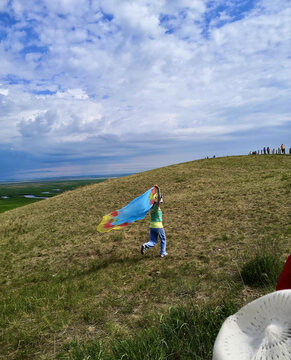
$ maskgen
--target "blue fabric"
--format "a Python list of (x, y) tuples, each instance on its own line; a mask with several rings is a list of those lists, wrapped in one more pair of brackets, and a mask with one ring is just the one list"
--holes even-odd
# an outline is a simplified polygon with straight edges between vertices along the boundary
[(156, 245), (157, 241), (159, 236), (161, 244), (161, 249), (160, 254), (162, 255), (166, 254), (166, 237), (165, 233), (164, 228), (151, 228), (150, 231), (150, 241), (144, 244), (145, 248), (148, 249)]
[(155, 190), (155, 186), (147, 191), (143, 194), (133, 200), (127, 205), (121, 209), (113, 211), (109, 214), (104, 216), (100, 224), (98, 225), (97, 230), (102, 233), (110, 231), (114, 229), (116, 230), (121, 229), (126, 226), (135, 221), (143, 219), (155, 203), (157, 196)]
[(114, 222), (114, 225), (118, 226), (124, 223), (131, 223), (134, 221), (140, 220), (144, 218), (148, 212), (152, 207), (152, 205), (150, 201), (150, 196), (152, 192), (152, 188), (151, 188), (142, 195), (138, 197), (133, 200), (127, 205), (118, 211), (118, 214), (116, 218), (116, 222)]

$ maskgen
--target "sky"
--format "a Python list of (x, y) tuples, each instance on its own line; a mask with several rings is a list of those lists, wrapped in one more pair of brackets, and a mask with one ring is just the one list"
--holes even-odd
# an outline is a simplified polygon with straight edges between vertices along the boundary
[(0, 181), (11, 179), (26, 180), (45, 177), (99, 175), (109, 175), (139, 172), (172, 164), (213, 156), (243, 155), (266, 146), (276, 148), (283, 143), (288, 149), (291, 144), (291, 0), (285, 0), (97, 0), (0, 0)]

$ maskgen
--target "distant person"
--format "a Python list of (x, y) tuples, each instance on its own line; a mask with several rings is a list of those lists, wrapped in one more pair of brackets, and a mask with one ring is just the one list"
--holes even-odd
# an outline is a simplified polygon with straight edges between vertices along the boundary
[(263, 151), (265, 155), (266, 153), (266, 147), (264, 145)]
[[(150, 223), (150, 240), (146, 243), (143, 244), (141, 248), (141, 254), (144, 255), (146, 251), (150, 248), (155, 246), (157, 244), (158, 238), (159, 236), (160, 242), (160, 257), (164, 257), (168, 255), (166, 251), (166, 237), (162, 222), (162, 212), (160, 208), (160, 204), (163, 202), (162, 195), (158, 196), (158, 201), (153, 205), (151, 210), (150, 211), (151, 220)], [(159, 188), (156, 184), (155, 186), (158, 190), (159, 193)]]
[(281, 144), (281, 148), (282, 154), (285, 154), (285, 148), (283, 144)]
[(268, 145), (267, 150), (267, 154), (270, 154), (270, 149)]

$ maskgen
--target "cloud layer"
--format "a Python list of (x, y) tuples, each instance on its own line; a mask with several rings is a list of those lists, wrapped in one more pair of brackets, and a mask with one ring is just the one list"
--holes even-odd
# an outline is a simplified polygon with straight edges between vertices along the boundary
[[(221, 154), (246, 153), (255, 145), (262, 146), (267, 142), (272, 147), (291, 138), (290, 89), (291, 8), (285, 0), (237, 1), (163, 0), (123, 0), (44, 0), (40, 1), (2, 0), (0, 6), (0, 119), (1, 131), (0, 150), (6, 158), (0, 178), (48, 175), (64, 173), (74, 175), (137, 171), (201, 157), (211, 153)], [(19, 163), (18, 170), (6, 160), (10, 157)], [(20, 159), (25, 155), (30, 161), (24, 166)]]

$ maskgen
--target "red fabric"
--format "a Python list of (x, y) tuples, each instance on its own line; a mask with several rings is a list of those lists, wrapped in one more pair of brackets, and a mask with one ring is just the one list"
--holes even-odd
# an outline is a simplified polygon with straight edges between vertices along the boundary
[(276, 290), (279, 291), (277, 290), (291, 289), (291, 256), (290, 254), (286, 262), (280, 275), (279, 279), (277, 283)]

